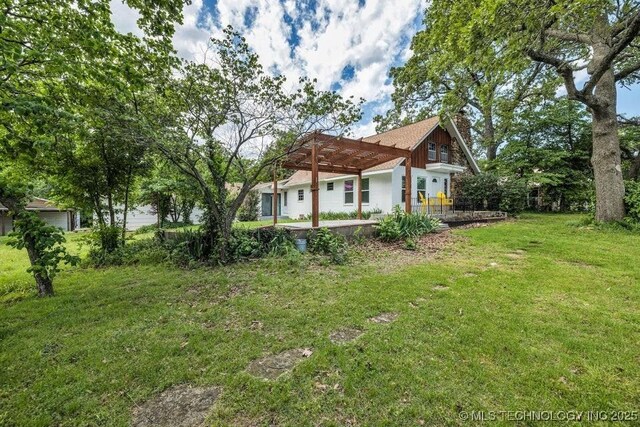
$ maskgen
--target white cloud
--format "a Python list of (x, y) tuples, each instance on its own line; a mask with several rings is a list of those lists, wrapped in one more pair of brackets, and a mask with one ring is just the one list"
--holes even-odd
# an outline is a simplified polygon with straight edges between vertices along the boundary
[[(221, 28), (230, 25), (243, 34), (250, 45), (260, 57), (262, 64), (266, 70), (275, 70), (287, 76), (293, 86), (301, 76), (318, 79), (319, 89), (329, 90), (336, 81), (341, 87), (340, 94), (366, 99), (366, 120), (355, 127), (360, 135), (372, 133), (373, 127), (371, 123), (372, 109), (382, 112), (390, 107), (389, 95), (392, 91), (391, 84), (386, 84), (389, 69), (398, 61), (405, 61), (410, 54), (408, 42), (416, 31), (414, 24), (424, 8), (424, 0), (397, 0), (392, 3), (384, 0), (367, 0), (361, 8), (356, 1), (346, 2), (339, 0), (318, 0), (315, 10), (300, 9), (297, 0), (274, 1), (270, 0), (217, 0), (215, 17), (205, 14), (202, 0), (194, 0), (184, 11), (184, 24), (178, 27), (174, 39), (174, 45), (180, 56), (194, 60), (202, 60), (206, 53), (209, 37), (221, 35)], [(136, 16), (118, 0), (112, 0), (113, 19), (118, 29), (125, 32), (137, 30)], [(285, 21), (285, 13), (296, 23), (297, 47), (290, 46), (292, 28)], [(345, 66), (352, 66), (356, 72), (351, 80), (345, 82), (341, 77)], [(250, 25), (246, 25), (245, 14), (248, 9), (252, 10)]]

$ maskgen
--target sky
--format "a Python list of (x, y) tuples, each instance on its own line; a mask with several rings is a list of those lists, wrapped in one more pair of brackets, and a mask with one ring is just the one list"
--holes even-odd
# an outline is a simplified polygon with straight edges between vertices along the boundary
[[(421, 27), (426, 0), (194, 0), (184, 10), (184, 23), (175, 30), (174, 46), (180, 56), (190, 60), (202, 61), (206, 53), (208, 40), (212, 37), (220, 37), (225, 26), (230, 25), (245, 36), (246, 40), (259, 56), (264, 68), (274, 74), (284, 74), (290, 82), (297, 82), (299, 77), (305, 76), (318, 80), (318, 89), (339, 91), (345, 97), (365, 98), (363, 119), (353, 128), (352, 135), (365, 136), (374, 133), (375, 124), (372, 120), (375, 115), (385, 113), (391, 106), (392, 83), (388, 76), (391, 67), (403, 64), (411, 55), (410, 40)], [(119, 31), (139, 33), (136, 23), (138, 15), (119, 0), (111, 0), (113, 20)], [(634, 116), (640, 116), (640, 84), (629, 89), (621, 88), (618, 92), (618, 113)]]

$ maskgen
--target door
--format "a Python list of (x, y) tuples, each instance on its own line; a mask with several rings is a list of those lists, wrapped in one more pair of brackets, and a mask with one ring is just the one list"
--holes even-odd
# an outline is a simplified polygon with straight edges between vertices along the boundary
[[(261, 211), (262, 216), (273, 216), (273, 194), (266, 193), (262, 193), (262, 207)], [(279, 217), (282, 213), (281, 208), (281, 194), (278, 194), (278, 213)]]

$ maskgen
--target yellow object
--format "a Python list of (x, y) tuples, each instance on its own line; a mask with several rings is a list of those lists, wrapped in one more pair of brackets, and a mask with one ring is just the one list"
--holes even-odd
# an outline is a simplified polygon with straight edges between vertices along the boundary
[(453, 200), (449, 198), (442, 192), (438, 192), (437, 195), (438, 200), (439, 198), (439, 203), (444, 206), (452, 206), (453, 204)]

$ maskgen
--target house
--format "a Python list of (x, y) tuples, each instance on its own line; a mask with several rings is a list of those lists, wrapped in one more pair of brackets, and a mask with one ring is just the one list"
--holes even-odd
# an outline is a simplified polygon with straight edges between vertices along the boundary
[[(65, 209), (57, 206), (52, 202), (48, 200), (40, 198), (34, 198), (26, 207), (27, 211), (32, 211), (36, 213), (38, 217), (45, 221), (46, 223), (60, 228), (64, 231), (73, 231), (78, 227), (79, 221), (79, 216), (73, 209)], [(0, 204), (0, 236), (6, 235), (13, 231), (13, 219), (8, 214), (8, 209)]]
[[(154, 206), (148, 204), (134, 207), (129, 209), (127, 215), (127, 220), (126, 229), (129, 231), (134, 231), (144, 226), (155, 225), (159, 223), (157, 212)], [(194, 224), (201, 224), (201, 219), (204, 214), (204, 210), (196, 205), (190, 215), (190, 221)], [(118, 205), (115, 207), (116, 213), (116, 222), (121, 224), (124, 219), (123, 214), (124, 205)], [(97, 221), (97, 217), (94, 213), (94, 221)]]
[[(451, 120), (442, 120), (438, 117), (433, 117), (408, 125), (362, 139), (362, 141), (411, 151), (411, 205), (419, 205), (422, 198), (434, 198), (440, 193), (447, 195), (453, 194), (456, 178), (462, 174), (480, 172), (469, 148), (470, 123), (462, 113)], [(396, 205), (405, 206), (405, 158), (397, 158), (362, 171), (362, 189), (357, 188), (357, 175), (319, 172), (319, 205), (322, 212), (354, 212), (357, 207), (358, 191), (362, 191), (362, 210), (374, 210), (389, 214)], [(277, 182), (278, 215), (296, 219), (309, 216), (312, 210), (311, 195), (311, 171), (298, 170), (290, 178)], [(273, 184), (264, 182), (255, 188), (261, 195), (260, 211), (263, 217), (273, 216)]]

